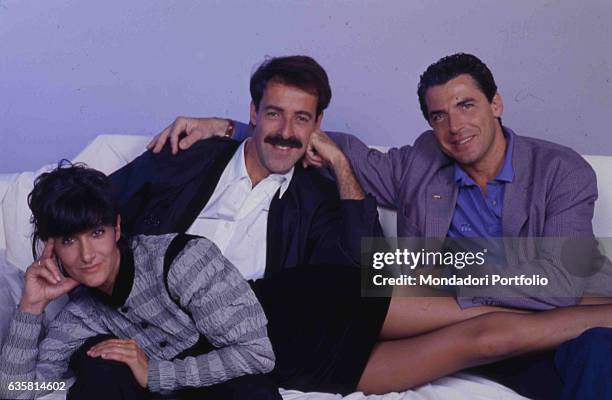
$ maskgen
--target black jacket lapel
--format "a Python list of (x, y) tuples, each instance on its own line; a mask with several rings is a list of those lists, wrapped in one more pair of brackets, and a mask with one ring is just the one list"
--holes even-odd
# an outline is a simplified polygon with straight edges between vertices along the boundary
[(201, 211), (210, 199), (225, 168), (235, 153), (241, 142), (231, 142), (225, 141), (228, 145), (222, 146), (216, 155), (206, 155), (215, 159), (205, 167), (207, 168), (202, 170), (197, 178), (193, 182), (194, 185), (199, 185), (195, 192), (192, 200), (177, 219), (173, 232), (182, 233), (186, 232), (193, 223)]

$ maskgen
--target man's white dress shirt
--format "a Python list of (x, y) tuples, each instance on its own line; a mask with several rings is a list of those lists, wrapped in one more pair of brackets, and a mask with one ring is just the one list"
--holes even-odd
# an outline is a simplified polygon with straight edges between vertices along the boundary
[(244, 141), (240, 146), (225, 168), (209, 201), (188, 230), (187, 233), (206, 237), (214, 242), (220, 249), (223, 255), (237, 267), (246, 279), (251, 280), (262, 278), (265, 273), (267, 241), (267, 221), (270, 204), (276, 192), (282, 197), (290, 183), (294, 171), (294, 167), (285, 174), (271, 174), (253, 187), (252, 182), (247, 173), (245, 157), (245, 145), (248, 141)]

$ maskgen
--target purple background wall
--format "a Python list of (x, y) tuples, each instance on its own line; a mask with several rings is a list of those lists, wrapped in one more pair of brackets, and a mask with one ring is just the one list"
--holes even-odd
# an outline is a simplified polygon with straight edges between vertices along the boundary
[(248, 114), (248, 77), (264, 56), (300, 53), (312, 55), (328, 70), (335, 95), (324, 122), (325, 129), (353, 131), (371, 144), (398, 145), (409, 143), (427, 126), (420, 115), (415, 92), (418, 76), (428, 64), (447, 54), (459, 51), (474, 52), (487, 62), (495, 74), (506, 108), (503, 121), (520, 133), (553, 140), (590, 154), (612, 154), (609, 128), (612, 124), (612, 3), (608, 0), (576, 0), (495, 2), (480, 0), (461, 2), (435, 0), (423, 1), (164, 1), (160, 0), (104, 1), (48, 0), (44, 1), (0, 0), (0, 172), (31, 170), (64, 157), (72, 157), (96, 135), (105, 133), (156, 134), (178, 115), (215, 115), (246, 119)]

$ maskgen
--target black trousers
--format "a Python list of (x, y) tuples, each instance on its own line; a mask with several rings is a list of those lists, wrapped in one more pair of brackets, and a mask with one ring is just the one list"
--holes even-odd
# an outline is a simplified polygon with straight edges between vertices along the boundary
[[(69, 391), (67, 396), (68, 400), (84, 399), (93, 400), (123, 399), (128, 400), (148, 400), (159, 396), (150, 392), (139, 385), (128, 366), (119, 362), (89, 357), (86, 353), (88, 349), (98, 343), (114, 337), (107, 335), (101, 335), (89, 339), (71, 356), (70, 367), (76, 374), (76, 381)], [(216, 400), (220, 399), (237, 400), (251, 399), (264, 400), (282, 400), (277, 388), (267, 375), (246, 375), (214, 386), (180, 390), (170, 394), (171, 398), (183, 399)], [(189, 355), (201, 354), (196, 351), (213, 348), (206, 340), (201, 340), (195, 346), (180, 354), (177, 358), (183, 358)]]

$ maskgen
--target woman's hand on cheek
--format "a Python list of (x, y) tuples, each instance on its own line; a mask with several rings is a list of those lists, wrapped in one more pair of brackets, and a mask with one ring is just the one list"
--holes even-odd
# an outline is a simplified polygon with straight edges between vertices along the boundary
[(69, 277), (65, 277), (61, 274), (53, 256), (54, 239), (50, 238), (45, 244), (41, 258), (28, 267), (25, 274), (25, 287), (22, 296), (19, 308), (22, 311), (37, 315), (42, 313), (49, 302), (63, 295), (76, 287), (80, 283)]

